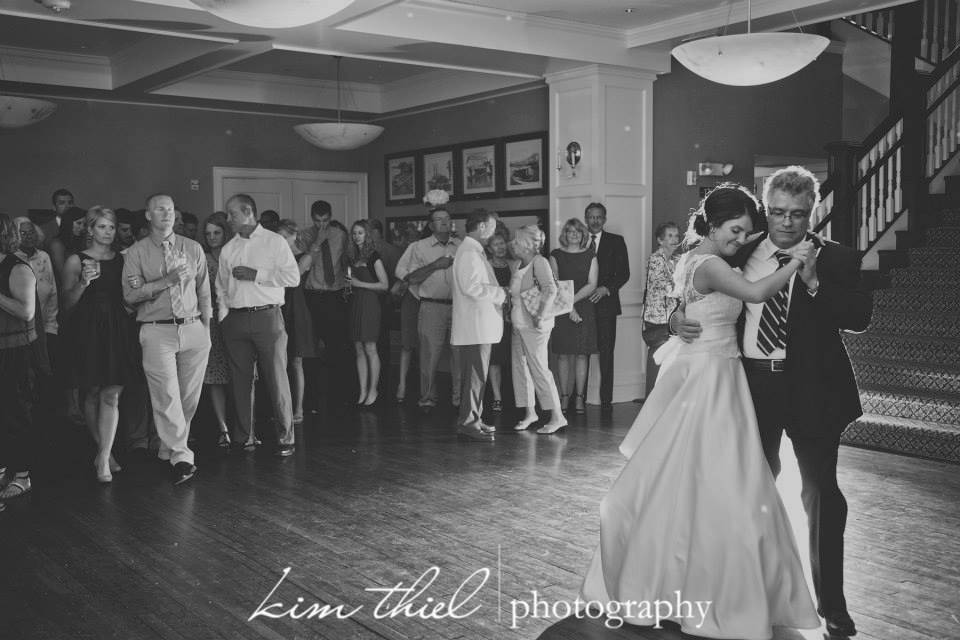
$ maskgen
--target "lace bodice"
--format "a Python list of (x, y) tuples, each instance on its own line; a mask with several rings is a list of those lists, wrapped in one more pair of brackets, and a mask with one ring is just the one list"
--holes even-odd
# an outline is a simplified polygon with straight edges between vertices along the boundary
[(739, 300), (720, 292), (702, 294), (695, 289), (693, 282), (696, 270), (709, 259), (722, 259), (718, 256), (709, 254), (684, 254), (678, 263), (674, 275), (674, 287), (673, 296), (684, 301), (686, 318), (699, 321), (702, 327), (701, 336), (692, 343), (680, 346), (680, 353), (691, 353), (712, 352), (733, 357), (739, 356), (739, 351), (736, 335), (736, 324), (741, 312), (743, 303)]

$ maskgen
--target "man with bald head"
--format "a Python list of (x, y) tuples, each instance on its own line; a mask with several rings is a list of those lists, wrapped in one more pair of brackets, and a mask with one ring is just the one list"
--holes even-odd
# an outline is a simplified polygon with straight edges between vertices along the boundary
[(129, 247), (124, 256), (123, 287), (125, 301), (136, 309), (143, 360), (160, 446), (158, 457), (173, 465), (175, 485), (189, 480), (195, 474), (194, 455), (188, 445), (189, 429), (198, 404), (210, 349), (209, 323), (213, 310), (205, 255), (200, 244), (173, 232), (176, 217), (173, 198), (166, 194), (155, 194), (147, 198), (145, 216), (150, 226), (150, 235)]

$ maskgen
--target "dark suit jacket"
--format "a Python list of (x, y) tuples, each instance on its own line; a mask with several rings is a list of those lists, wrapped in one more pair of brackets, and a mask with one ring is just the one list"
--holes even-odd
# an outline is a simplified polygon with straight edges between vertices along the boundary
[[(864, 331), (868, 327), (872, 313), (872, 295), (860, 285), (861, 254), (857, 251), (832, 242), (824, 242), (817, 259), (818, 291), (815, 297), (811, 297), (799, 275), (794, 278), (787, 321), (787, 357), (785, 374), (791, 391), (785, 413), (788, 434), (803, 437), (838, 437), (845, 427), (863, 413), (851, 364), (841, 338), (841, 330)], [(731, 261), (732, 266), (742, 267), (761, 241), (765, 238), (766, 233), (741, 249)], [(741, 321), (739, 336), (742, 341), (743, 325)]]
[(598, 272), (598, 286), (606, 286), (611, 293), (599, 301), (596, 306), (597, 316), (619, 316), (622, 311), (619, 294), (619, 290), (630, 279), (629, 261), (624, 237), (603, 230), (597, 250)]

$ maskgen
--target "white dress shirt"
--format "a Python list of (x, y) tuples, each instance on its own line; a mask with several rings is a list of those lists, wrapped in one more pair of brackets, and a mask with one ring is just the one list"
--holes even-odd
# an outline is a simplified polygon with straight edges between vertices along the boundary
[[(284, 303), (285, 287), (297, 286), (300, 282), (299, 268), (287, 241), (280, 235), (257, 225), (248, 239), (236, 234), (221, 250), (216, 281), (220, 321), (228, 314), (230, 308), (245, 308)], [(237, 280), (232, 274), (233, 267), (243, 266), (257, 270), (255, 281)]]
[[(755, 359), (786, 359), (786, 349), (776, 349), (766, 356), (757, 345), (757, 340), (760, 322), (765, 303), (746, 303), (745, 321), (743, 341), (743, 355), (748, 358)], [(780, 250), (768, 237), (760, 242), (745, 264), (743, 274), (746, 280), (755, 282), (775, 272), (779, 267), (779, 263), (775, 253)], [(787, 313), (789, 314), (789, 307), (792, 295), (792, 286), (798, 274), (794, 273), (789, 280), (788, 287)]]
[(599, 246), (602, 239), (603, 232), (602, 230), (595, 234), (588, 231), (588, 246), (594, 235), (596, 236), (595, 240), (595, 244), (594, 248), (595, 252), (599, 250)]

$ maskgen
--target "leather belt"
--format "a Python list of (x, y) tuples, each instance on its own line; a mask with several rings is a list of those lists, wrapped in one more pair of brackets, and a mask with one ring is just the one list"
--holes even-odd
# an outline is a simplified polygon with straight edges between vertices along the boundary
[(786, 371), (786, 360), (782, 359), (754, 359), (745, 357), (741, 359), (746, 370), (750, 371), (768, 373), (782, 373)]
[(452, 299), (441, 299), (422, 297), (420, 299), (421, 302), (428, 302), (440, 304), (452, 305)]
[(276, 308), (280, 306), (279, 304), (269, 304), (260, 306), (237, 308), (230, 308), (229, 311), (232, 312), (237, 312), (246, 313), (259, 311)]
[(197, 314), (196, 316), (181, 318), (174, 318), (161, 320), (140, 322), (141, 325), (183, 325), (192, 323), (200, 320), (201, 316)]

